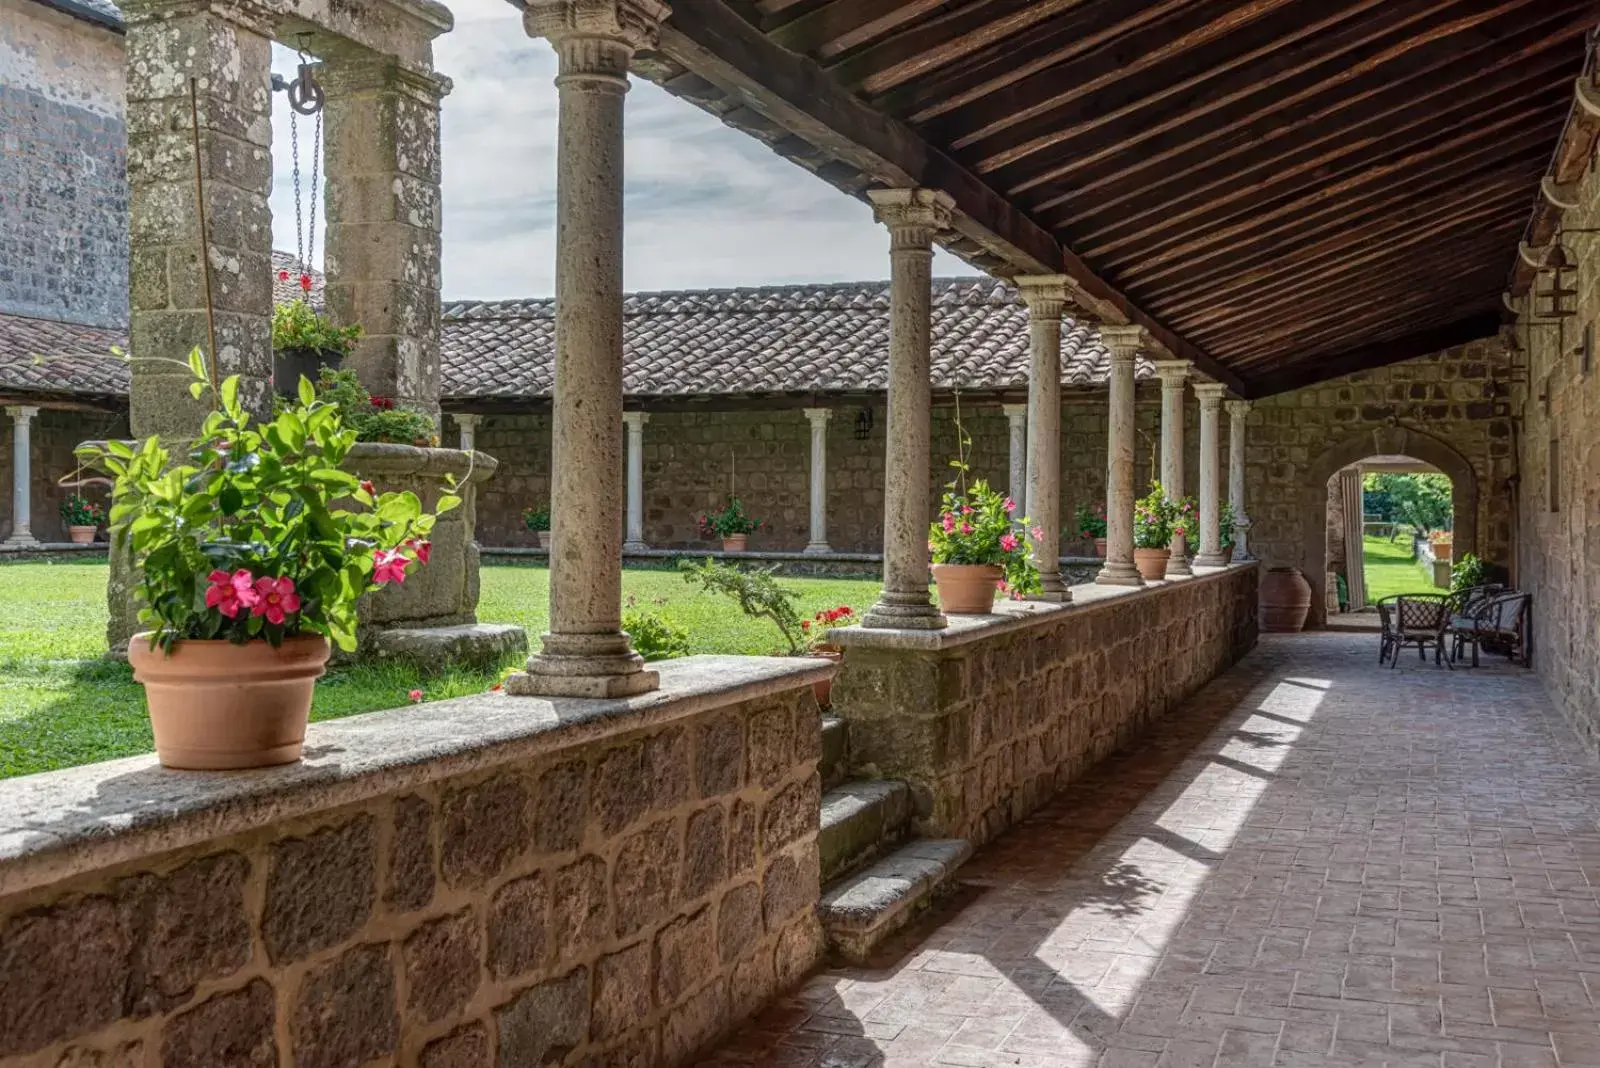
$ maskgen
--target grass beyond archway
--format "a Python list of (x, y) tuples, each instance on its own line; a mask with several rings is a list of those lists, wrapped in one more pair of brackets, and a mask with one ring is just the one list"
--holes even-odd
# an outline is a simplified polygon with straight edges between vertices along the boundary
[(1364, 565), (1368, 604), (1373, 603), (1387, 596), (1410, 593), (1438, 593), (1443, 592), (1433, 585), (1430, 575), (1424, 565), (1413, 558), (1410, 537), (1404, 534), (1392, 542), (1385, 538), (1369, 535), (1364, 537)]

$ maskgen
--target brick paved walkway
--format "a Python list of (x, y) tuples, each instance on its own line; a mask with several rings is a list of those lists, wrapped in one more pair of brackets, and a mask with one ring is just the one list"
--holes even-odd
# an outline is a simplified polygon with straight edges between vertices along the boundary
[(1374, 636), (1327, 634), (1272, 638), (1171, 720), (1163, 737), (1106, 767), (977, 856), (963, 872), (966, 892), (905, 937), (875, 970), (830, 970), (729, 1042), (708, 1064), (844, 1068), (937, 1065), (998, 1066), (1409, 1066), (1503, 1068), (1600, 1065), (1600, 772), (1551, 709), (1536, 678), (1511, 667), (1448, 673), (1408, 660), (1396, 672), (1376, 666)]

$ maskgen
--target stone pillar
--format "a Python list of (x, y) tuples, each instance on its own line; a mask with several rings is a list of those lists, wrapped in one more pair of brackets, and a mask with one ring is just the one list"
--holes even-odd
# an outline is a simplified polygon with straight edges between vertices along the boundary
[(804, 413), (810, 424), (811, 435), (810, 483), (809, 492), (810, 530), (808, 543), (804, 551), (813, 554), (825, 554), (832, 551), (827, 540), (827, 525), (826, 432), (833, 410), (826, 408), (804, 408)]
[(353, 49), (331, 53), (317, 69), (326, 89), (324, 163), (327, 183), (325, 260), (327, 305), (331, 317), (341, 323), (360, 323), (364, 332), (343, 367), (356, 371), (368, 390), (438, 416), (440, 385), (440, 177), (439, 106), (451, 83), (441, 75), (407, 70), (396, 58)]
[(1197, 382), (1194, 387), (1200, 403), (1200, 470), (1199, 485), (1200, 507), (1200, 551), (1194, 562), (1196, 566), (1219, 567), (1225, 564), (1220, 543), (1219, 450), (1219, 428), (1221, 407), (1226, 387), (1219, 383)]
[(1027, 514), (1028, 452), (1027, 425), (1027, 404), (1006, 404), (1001, 407), (1008, 421), (1009, 460), (1008, 473), (1008, 491), (1016, 502), (1020, 514)]
[(1143, 344), (1143, 329), (1132, 326), (1102, 326), (1099, 331), (1110, 354), (1106, 525), (1107, 529), (1106, 560), (1095, 580), (1098, 584), (1132, 586), (1142, 586), (1143, 580), (1133, 563), (1134, 535), (1134, 459), (1137, 438), (1135, 416), (1135, 358)]
[(459, 428), (459, 450), (469, 452), (476, 450), (476, 432), (482, 421), (482, 415), (463, 413), (452, 415)]
[(31, 425), (40, 408), (29, 406), (8, 406), (4, 409), (13, 422), (12, 486), (12, 530), (3, 545), (8, 548), (24, 548), (39, 545), (38, 539), (31, 533)]
[(1030, 353), (1026, 514), (1038, 535), (1032, 539), (1042, 588), (1036, 599), (1057, 602), (1071, 601), (1071, 592), (1060, 574), (1060, 523), (1061, 319), (1067, 300), (1066, 277), (1061, 275), (1019, 276), (1015, 280), (1030, 311)]
[[(268, 199), (272, 184), (270, 80), (271, 30), (257, 4), (216, 0), (198, 6), (175, 6), (162, 0), (128, 0), (122, 6), (126, 22), (126, 106), (130, 276), (131, 431), (139, 439), (156, 433), (180, 439), (197, 433), (209, 406), (190, 397), (185, 357), (196, 346), (215, 359), (218, 376), (240, 375), (240, 398), (248, 409), (264, 415), (271, 407), (272, 226)], [(197, 201), (190, 86), (195, 83), (205, 204)], [(202, 210), (206, 228), (210, 303), (214, 310), (215, 352), (207, 314), (208, 274), (200, 253)]]
[(947, 624), (930, 599), (928, 533), (930, 519), (931, 419), (930, 352), (931, 335), (931, 265), (933, 235), (949, 225), (954, 200), (945, 193), (927, 189), (886, 189), (869, 191), (876, 218), (889, 228), (891, 239), (890, 363), (887, 408), (885, 480), (884, 586), (878, 602), (864, 615), (863, 626), (882, 628), (940, 629)]
[[(1185, 492), (1184, 410), (1185, 386), (1191, 365), (1185, 360), (1164, 360), (1156, 362), (1155, 367), (1162, 386), (1162, 408), (1160, 438), (1161, 454), (1160, 477), (1167, 500), (1178, 500)], [(1171, 554), (1166, 571), (1167, 577), (1191, 575), (1192, 571), (1188, 557), (1188, 539), (1186, 534), (1176, 534), (1171, 544)]]
[(550, 557), (550, 632), (543, 637), (543, 650), (528, 660), (526, 674), (513, 675), (506, 685), (510, 693), (584, 697), (622, 697), (655, 689), (659, 679), (633, 650), (621, 626), (622, 507), (614, 481), (621, 464), (623, 400), (623, 124), (628, 65), (636, 49), (655, 47), (661, 21), (670, 11), (660, 0), (531, 0), (524, 13), (528, 34), (550, 38), (559, 55), (555, 339), (552, 453), (553, 542)]
[(1245, 447), (1246, 421), (1251, 405), (1248, 400), (1229, 400), (1224, 403), (1229, 416), (1229, 452), (1228, 499), (1234, 514), (1234, 561), (1247, 561), (1255, 559), (1248, 551), (1247, 538), (1250, 525), (1245, 502)]
[(643, 439), (644, 425), (649, 421), (650, 415), (642, 410), (623, 413), (623, 419), (627, 428), (627, 494), (626, 537), (623, 547), (623, 552), (641, 552), (648, 548), (643, 534), (644, 512), (643, 475)]

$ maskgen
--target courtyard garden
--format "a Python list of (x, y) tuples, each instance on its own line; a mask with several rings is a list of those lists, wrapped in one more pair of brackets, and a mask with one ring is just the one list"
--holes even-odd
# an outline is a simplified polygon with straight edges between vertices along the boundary
[(1368, 603), (1372, 603), (1382, 598), (1398, 594), (1438, 593), (1442, 592), (1434, 586), (1428, 569), (1414, 557), (1410, 537), (1401, 537), (1393, 540), (1368, 534), (1364, 537), (1363, 558)]
[[(107, 567), (102, 563), (36, 563), (0, 564), (0, 779), (146, 752), (152, 747), (143, 694), (126, 664), (104, 659)], [(625, 570), (622, 587), (631, 609), (682, 633), (688, 653), (777, 654), (788, 648), (776, 627), (767, 621), (746, 617), (732, 601), (687, 584), (676, 570)], [(450, 671), (428, 674), (408, 665), (335, 667), (317, 687), (312, 719), (323, 720), (403, 705), (419, 697), (435, 700), (481, 692), (497, 684), (504, 671)], [(484, 566), (479, 620), (522, 625), (535, 645), (547, 622), (548, 570), (532, 566)], [(880, 586), (876, 580), (785, 578), (780, 583), (797, 594), (797, 608), (805, 616), (846, 604), (860, 611), (873, 601)]]

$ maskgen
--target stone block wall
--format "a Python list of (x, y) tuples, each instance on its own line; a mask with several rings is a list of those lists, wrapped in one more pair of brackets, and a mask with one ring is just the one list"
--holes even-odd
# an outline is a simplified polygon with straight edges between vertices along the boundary
[[(476, 769), (428, 781), (402, 765), (390, 772), (404, 786), (324, 811), (286, 794), (264, 825), (229, 835), (44, 882), (0, 898), (0, 1067), (329, 1068), (377, 1063), (415, 1068), (486, 1068), (516, 1065), (678, 1065), (803, 976), (818, 960), (819, 713), (806, 680), (797, 689), (721, 704), (706, 695), (679, 704), (688, 715), (628, 714), (629, 731), (577, 719), (570, 743), (507, 763), (486, 762), (481, 748), (454, 763)], [(128, 805), (141, 787), (164, 797), (206, 792), (212, 784), (123, 762), (105, 773)], [(382, 713), (326, 726), (343, 734), (313, 735), (312, 742), (370, 752), (386, 732), (410, 731), (424, 705), (404, 718)], [(546, 702), (499, 697), (494, 712), (463, 706), (460, 716), (493, 737), (519, 722), (566, 720)], [(204, 824), (226, 823), (260, 800), (243, 793)], [(34, 800), (51, 794), (51, 775), (18, 781)], [(0, 886), (19, 885), (15, 856), (0, 865)], [(120, 823), (102, 839), (138, 832)]]
[(1255, 646), (1257, 634), (1257, 567), (1238, 564), (1224, 572), (1135, 591), (1090, 586), (1074, 589), (1082, 603), (998, 623), (985, 619), (977, 636), (945, 643), (943, 648), (885, 647), (871, 635), (850, 634), (843, 666), (832, 689), (833, 711), (849, 722), (852, 761), (885, 777), (910, 782), (923, 834), (985, 843), (1018, 822), (1093, 765), (1145, 731)]
[[(654, 548), (706, 549), (697, 529), (698, 516), (721, 505), (731, 483), (752, 513), (771, 527), (752, 538), (752, 548), (800, 551), (809, 541), (810, 426), (800, 408), (653, 412), (644, 430), (645, 539)], [(477, 447), (500, 461), (499, 472), (479, 497), (479, 541), (486, 546), (531, 546), (537, 539), (522, 526), (521, 511), (548, 502), (551, 422), (547, 413), (487, 415), (477, 431)], [(831, 547), (839, 552), (876, 552), (881, 550), (883, 516), (884, 413), (881, 402), (874, 404), (873, 430), (865, 441), (854, 438), (858, 405), (839, 405), (828, 425), (828, 536)], [(1062, 427), (1062, 526), (1069, 529), (1078, 503), (1100, 504), (1104, 496), (1107, 421), (1104, 393), (1073, 393), (1064, 400)], [(1009, 480), (1009, 432), (1006, 417), (995, 399), (963, 401), (963, 422), (973, 441), (969, 458), (973, 476), (1005, 488)], [(953, 406), (941, 403), (934, 411), (933, 462), (929, 477), (935, 505), (954, 473), (946, 463), (957, 454)], [(1138, 485), (1152, 477), (1159, 431), (1159, 399), (1154, 387), (1144, 387), (1138, 414), (1140, 441), (1136, 454)], [(1191, 493), (1198, 484), (1198, 408), (1191, 403), (1188, 436)], [(1063, 551), (1083, 551), (1087, 547), (1068, 540)], [(619, 494), (625, 485), (625, 470), (616, 473)]]
[(128, 282), (128, 206), (125, 170), (126, 142), (123, 118), (123, 41), (119, 33), (28, 0), (0, 0), (0, 223), (0, 312), (116, 327), (126, 323)]
[[(1518, 395), (1518, 548), (1514, 576), (1518, 587), (1533, 593), (1533, 661), (1554, 701), (1593, 751), (1600, 752), (1600, 350), (1600, 247), (1593, 234), (1569, 233), (1564, 242), (1577, 259), (1578, 314), (1557, 325), (1528, 326), (1528, 301), (1520, 301), (1519, 338), (1527, 348), (1528, 382)], [(1569, 230), (1600, 227), (1600, 177), (1592, 166), (1580, 185), (1579, 209), (1567, 212), (1562, 226)]]
[[(32, 422), (31, 531), (39, 541), (65, 542), (68, 535), (59, 515), (60, 503), (72, 490), (57, 484), (61, 478), (73, 478), (76, 468), (75, 447), (84, 441), (126, 436), (128, 431), (126, 414), (42, 408)], [(10, 535), (13, 521), (11, 492), (13, 462), (11, 420), (0, 410), (0, 541)], [(109, 487), (93, 486), (83, 489), (84, 496), (103, 505), (109, 505)]]

